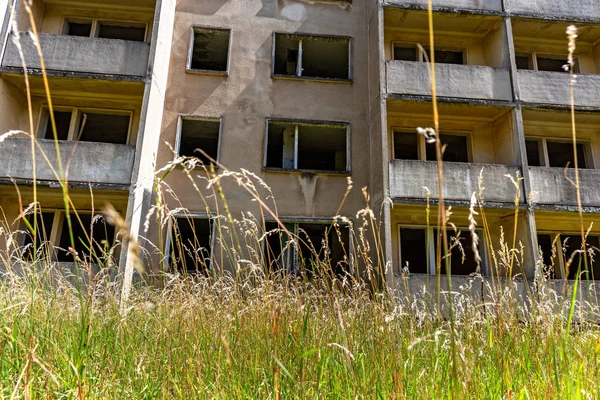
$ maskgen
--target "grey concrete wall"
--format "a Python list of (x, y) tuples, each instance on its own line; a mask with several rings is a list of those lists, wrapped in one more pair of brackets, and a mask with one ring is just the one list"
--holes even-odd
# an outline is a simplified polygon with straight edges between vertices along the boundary
[[(437, 91), (439, 96), (446, 97), (466, 98), (490, 100), (512, 100), (509, 71), (490, 67), (467, 65), (443, 64), (436, 64)], [(429, 75), (429, 64), (422, 62), (400, 61), (387, 61), (387, 93), (419, 95), (431, 95)]]
[[(546, 204), (554, 204), (577, 205), (576, 192), (574, 187), (565, 177), (564, 168), (529, 167), (532, 192), (536, 192), (534, 199), (535, 203)], [(580, 172), (580, 182), (582, 202), (584, 206), (600, 206), (600, 191), (598, 191), (598, 182), (600, 182), (600, 170), (582, 169)], [(574, 181), (574, 173), (571, 168), (568, 177)]]
[[(150, 44), (141, 42), (106, 39), (44, 34), (40, 34), (40, 42), (47, 69), (56, 71), (105, 74), (145, 77), (147, 72)], [(32, 41), (23, 34), (22, 44), (28, 68), (39, 69), (41, 66), (37, 51)], [(22, 65), (18, 51), (15, 45), (9, 40), (3, 62), (2, 67), (22, 67)]]
[(558, 17), (562, 16), (591, 19), (596, 19), (600, 18), (600, 8), (598, 0), (571, 0), (567, 1), (563, 0), (507, 0), (507, 10), (509, 13), (524, 14), (533, 14), (545, 17), (550, 16)]
[[(519, 70), (517, 75), (521, 100), (525, 102), (547, 104), (570, 105), (570, 79), (568, 73), (540, 71)], [(600, 93), (600, 75), (577, 75), (576, 79), (575, 94), (575, 103), (577, 106), (600, 107), (600, 98), (597, 93)]]
[[(444, 162), (444, 197), (449, 200), (470, 200), (473, 192), (479, 192), (478, 182), (480, 173), (483, 167), (483, 185), (485, 189), (483, 194), (486, 201), (513, 203), (515, 198), (516, 190), (513, 184), (505, 175), (509, 174), (514, 176), (519, 167), (488, 164), (475, 164)], [(432, 161), (392, 160), (390, 164), (390, 197), (395, 198), (424, 198), (426, 194), (424, 186), (429, 188), (434, 199), (439, 196), (438, 186), (437, 163)]]
[[(501, 0), (438, 0), (433, 3), (434, 7), (440, 8), (461, 9), (492, 11), (502, 12), (502, 4)], [(385, 4), (395, 4), (403, 6), (421, 7), (426, 9), (428, 2), (427, 0), (386, 0)]]
[[(61, 157), (64, 169), (68, 169), (68, 181), (73, 182), (84, 182), (129, 185), (131, 181), (132, 168), (135, 154), (135, 146), (104, 143), (65, 141), (60, 143)], [(29, 139), (16, 139), (12, 138), (0, 143), (0, 177), (20, 179), (32, 179), (33, 174), (30, 149), (31, 143)], [(57, 158), (53, 140), (37, 139), (36, 170), (38, 180), (57, 180), (47, 161), (57, 170)], [(44, 153), (48, 160), (44, 159)]]

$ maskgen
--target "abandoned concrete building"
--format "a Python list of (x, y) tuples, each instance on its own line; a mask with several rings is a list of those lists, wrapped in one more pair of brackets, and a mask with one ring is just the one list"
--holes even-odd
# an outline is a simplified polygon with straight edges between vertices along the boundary
[[(437, 235), (427, 222), (427, 203), (431, 202), (434, 221), (438, 188), (435, 149), (415, 128), (433, 126), (428, 66), (429, 44), (426, 0), (31, 0), (31, 18), (21, 0), (16, 0), (15, 13), (26, 71), (7, 17), (4, 22), (0, 47), (0, 133), (17, 130), (36, 136), (35, 169), (29, 136), (16, 134), (0, 143), (0, 226), (25, 230), (17, 215), (33, 198), (34, 178), (47, 241), (61, 248), (68, 247), (54, 138), (41, 63), (29, 32), (35, 22), (45, 62), (60, 153), (68, 175), (70, 195), (85, 228), (100, 221), (92, 216), (108, 201), (127, 219), (133, 238), (142, 238), (173, 253), (175, 247), (157, 225), (145, 231), (146, 216), (156, 200), (153, 189), (155, 172), (182, 156), (197, 156), (208, 166), (213, 160), (233, 171), (246, 169), (270, 186), (281, 219), (291, 231), (304, 231), (316, 244), (337, 213), (353, 220), (366, 203), (361, 188), (366, 187), (372, 207), (382, 214), (383, 253), (390, 264), (389, 277), (398, 276), (407, 264), (413, 277), (435, 274), (433, 250)], [(600, 163), (600, 4), (596, 0), (433, 0), (441, 140), (446, 145), (444, 195), (452, 210), (452, 223), (465, 231), (472, 192), (479, 192), (481, 174), (488, 236), (480, 232), (481, 273), (489, 276), (503, 231), (507, 241), (512, 242), (517, 201), (517, 240), (523, 244), (524, 262), (517, 272), (531, 280), (541, 270), (535, 266), (555, 264), (549, 274), (552, 279), (573, 279), (574, 269), (567, 276), (565, 266), (574, 250), (581, 248), (576, 192), (564, 175), (572, 176), (573, 154), (568, 73), (562, 70), (567, 58), (566, 26), (578, 26), (575, 101), (582, 199), (589, 246), (600, 247)], [(185, 168), (177, 166), (163, 179), (174, 194), (163, 199), (169, 209), (187, 208), (186, 212), (172, 214), (167, 230), (176, 225), (182, 237), (197, 235), (198, 256), (206, 264), (218, 262), (213, 215), (220, 212), (198, 194), (214, 195), (204, 182), (195, 189)], [(222, 186), (234, 219), (247, 211), (260, 216), (259, 205), (234, 183)], [(469, 234), (460, 238), (466, 257), (452, 257), (452, 274), (466, 276), (477, 270)], [(330, 238), (332, 259), (340, 258), (350, 240), (347, 233)], [(114, 241), (115, 229), (106, 225), (93, 231), (95, 241)], [(62, 250), (51, 255), (57, 262), (68, 262), (72, 256)], [(587, 277), (600, 278), (600, 263), (591, 263)], [(350, 179), (355, 186), (339, 210)], [(27, 74), (31, 97), (30, 114), (24, 70)], [(187, 270), (199, 263), (187, 254)], [(275, 254), (281, 241), (268, 239)], [(25, 234), (19, 244), (25, 246), (30, 241)]]

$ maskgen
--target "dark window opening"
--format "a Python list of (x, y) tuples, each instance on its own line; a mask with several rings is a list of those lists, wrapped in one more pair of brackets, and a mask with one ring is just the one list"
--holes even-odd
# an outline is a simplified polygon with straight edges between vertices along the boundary
[(564, 68), (563, 68), (565, 64), (567, 64), (566, 56), (563, 57), (565, 58), (544, 57), (537, 56), (537, 69), (540, 71), (563, 72), (566, 72)]
[(419, 137), (417, 132), (409, 132), (396, 131), (394, 134), (394, 159), (413, 160), (419, 160), (419, 153), (418, 149), (419, 145)]
[[(456, 239), (456, 233), (451, 230), (447, 230), (448, 248), (451, 249), (450, 254), (450, 266), (452, 275), (468, 275), (477, 272), (477, 262), (473, 250), (473, 242), (469, 232), (461, 232), (460, 237)], [(437, 252), (437, 244), (441, 237), (439, 237), (439, 232), (436, 228), (434, 231), (435, 248)], [(441, 268), (441, 274), (446, 275), (446, 260), (442, 257)], [(478, 250), (481, 258), (483, 258), (481, 252), (481, 242)], [(460, 240), (460, 247), (455, 241)], [(442, 255), (444, 254), (444, 250), (442, 247)]]
[[(56, 127), (57, 139), (60, 140), (68, 140), (69, 131), (71, 122), (72, 112), (70, 111), (58, 111), (54, 110), (54, 115)], [(46, 126), (44, 134), (44, 139), (54, 139), (54, 135), (50, 115), (48, 112)]]
[(133, 26), (121, 25), (114, 23), (99, 23), (98, 38), (116, 39), (141, 42), (145, 41), (145, 36), (146, 30), (145, 26)]
[[(272, 222), (265, 223), (265, 228), (267, 233), (265, 250), (266, 254), (266, 260), (268, 264), (270, 272), (291, 272), (293, 268), (296, 251), (294, 246), (290, 240), (290, 236), (280, 227), (278, 223)], [(294, 224), (283, 223), (285, 227), (292, 235), (294, 232)]]
[[(569, 163), (569, 168), (574, 168), (574, 162), (573, 147), (572, 143), (566, 142), (552, 142), (548, 141), (546, 142), (550, 167), (556, 167), (565, 168)], [(577, 151), (578, 167), (583, 169), (588, 168), (585, 155), (585, 148), (583, 143), (577, 143)]]
[(75, 22), (67, 21), (67, 25), (66, 34), (70, 36), (90, 37), (92, 29), (92, 22)]
[(303, 223), (298, 225), (298, 229), (299, 253), (297, 259), (297, 264), (298, 272), (303, 273), (309, 276), (331, 272), (339, 276), (348, 271), (348, 254), (347, 247), (349, 243), (349, 229), (346, 227), (338, 227), (341, 238), (341, 242), (335, 227), (330, 224)]
[(516, 63), (517, 69), (522, 70), (532, 70), (533, 66), (531, 62), (531, 57), (528, 55), (517, 55), (516, 58)]
[[(439, 50), (434, 50), (435, 60), (436, 63), (459, 64), (465, 64), (464, 55), (463, 51)], [(425, 48), (427, 59), (422, 61), (427, 61), (431, 62), (430, 50)]]
[(127, 144), (130, 122), (130, 115), (121, 115), (85, 112), (81, 117), (79, 129), (77, 133), (80, 141), (84, 141), (106, 143)]
[[(588, 251), (587, 260), (587, 269), (584, 260), (583, 255), (581, 251), (582, 247), (581, 235), (574, 235), (569, 237), (563, 238), (563, 245), (565, 249), (565, 269), (568, 274), (566, 279), (575, 280), (579, 270), (581, 272), (580, 279), (584, 280), (599, 279), (600, 265), (596, 266), (595, 260), (590, 257), (590, 251), (597, 252), (597, 250), (589, 250), (594, 248), (596, 249), (600, 248), (599, 238), (596, 236), (588, 236), (586, 239), (586, 250)], [(569, 266), (568, 265), (570, 260), (572, 260)]]
[(205, 218), (178, 217), (174, 221), (170, 238), (171, 242), (170, 265), (172, 269), (181, 273), (205, 273), (210, 269), (212, 246), (213, 219)]
[(268, 126), (266, 168), (296, 169), (322, 171), (347, 172), (347, 126), (309, 125), (297, 125), (292, 122), (269, 121)]
[(25, 260), (41, 259), (47, 256), (47, 250), (51, 247), (50, 240), (54, 218), (54, 212), (39, 212), (34, 215), (28, 215), (27, 220), (31, 228), (35, 229), (35, 234), (28, 226), (26, 230), (22, 258)]
[(418, 273), (425, 274), (429, 273), (427, 237), (427, 230), (418, 228), (400, 228), (400, 235), (401, 268), (408, 268), (410, 273)]
[(556, 266), (555, 259), (553, 259), (553, 240), (551, 235), (547, 234), (539, 234), (537, 235), (539, 250), (541, 253), (541, 259), (543, 262), (543, 269), (545, 273), (549, 274), (549, 278), (554, 279), (556, 276)]
[(226, 73), (229, 52), (230, 32), (229, 30), (210, 29), (194, 28), (194, 38), (190, 66), (191, 70), (213, 71)]
[[(461, 135), (440, 134), (439, 136), (442, 146), (446, 145), (443, 155), (443, 161), (450, 162), (469, 162), (468, 147), (468, 143), (467, 136)], [(426, 160), (431, 161), (437, 160), (435, 143), (428, 143), (426, 147)]]
[(528, 164), (530, 166), (542, 166), (542, 161), (540, 153), (539, 140), (526, 140), (526, 149)]
[(395, 44), (393, 51), (394, 60), (409, 61), (418, 61), (418, 51), (415, 45), (411, 46), (401, 45)]
[[(72, 230), (75, 245), (74, 250), (80, 259), (93, 263), (103, 263), (106, 259), (114, 245), (115, 237), (115, 228), (106, 222), (103, 217), (99, 216), (94, 217), (90, 214), (79, 214), (80, 223), (78, 219), (73, 215), (71, 216)], [(74, 262), (73, 255), (69, 250), (71, 246), (69, 227), (67, 221), (63, 220), (59, 243), (59, 247), (63, 250), (58, 251), (57, 258), (59, 262)]]
[(206, 155), (196, 150), (201, 149), (211, 158), (216, 161), (218, 157), (218, 149), (220, 126), (219, 120), (213, 120), (186, 118), (182, 118), (181, 123), (181, 133), (179, 151), (179, 156), (198, 157), (206, 166), (212, 162)]
[(315, 78), (338, 79), (349, 79), (350, 61), (350, 41), (346, 39), (331, 38), (311, 36), (292, 37), (288, 35), (276, 35), (275, 44), (274, 75), (280, 75)]

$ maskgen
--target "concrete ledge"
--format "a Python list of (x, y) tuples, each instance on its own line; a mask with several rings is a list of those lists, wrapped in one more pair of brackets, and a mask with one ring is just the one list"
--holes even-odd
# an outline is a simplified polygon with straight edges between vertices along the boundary
[[(147, 73), (150, 47), (149, 43), (119, 40), (44, 34), (40, 34), (40, 42), (47, 70), (112, 75), (145, 77)], [(21, 40), (27, 67), (33, 69), (41, 68), (40, 61), (35, 47), (31, 39), (27, 35), (23, 35)], [(16, 47), (12, 41), (8, 41), (5, 55), (2, 63), (2, 67), (22, 68), (20, 56)]]
[[(452, 10), (467, 10), (486, 11), (503, 12), (501, 0), (438, 0), (434, 2), (435, 8), (439, 9), (442, 8)], [(428, 0), (386, 0), (386, 4), (395, 5), (409, 8), (420, 8), (427, 9)]]
[[(490, 202), (513, 203), (515, 198), (516, 190), (513, 184), (505, 175), (509, 174), (514, 176), (519, 167), (489, 164), (477, 164), (444, 162), (444, 197), (448, 200), (455, 200), (470, 201), (473, 192), (479, 192), (478, 182), (480, 173), (483, 167), (483, 185), (485, 189), (483, 193), (485, 200)], [(390, 165), (390, 197), (395, 198), (426, 198), (426, 193), (424, 187), (428, 187), (431, 192), (431, 197), (435, 199), (439, 196), (438, 186), (437, 163), (433, 161), (391, 160)]]
[[(513, 101), (512, 90), (510, 84), (510, 71), (483, 66), (447, 64), (436, 64), (436, 70), (438, 95), (444, 97), (450, 97), (474, 99)], [(387, 61), (387, 89), (388, 93), (420, 95), (431, 95), (428, 63), (423, 62), (401, 61)]]
[[(521, 100), (528, 103), (564, 105), (562, 106), (570, 105), (570, 79), (568, 73), (524, 70), (518, 70), (518, 83)], [(575, 105), (585, 107), (600, 107), (600, 98), (597, 93), (600, 93), (600, 75), (577, 75), (575, 89)]]
[[(64, 168), (68, 168), (68, 178), (70, 182), (98, 183), (122, 185), (130, 185), (133, 165), (135, 156), (135, 146), (105, 143), (87, 142), (61, 141), (60, 148), (62, 161)], [(0, 177), (32, 180), (33, 176), (31, 150), (31, 143), (29, 139), (16, 139), (12, 138), (0, 143)], [(53, 140), (37, 139), (36, 156), (36, 166), (37, 180), (56, 181), (56, 177), (49, 166), (57, 170), (57, 157)], [(44, 159), (44, 153), (48, 160)]]
[[(536, 192), (534, 199), (535, 203), (562, 205), (577, 205), (576, 191), (573, 185), (565, 178), (564, 168), (529, 167), (530, 173), (531, 187), (532, 191)], [(598, 182), (600, 182), (600, 170), (588, 169), (580, 169), (581, 200), (584, 206), (600, 206), (600, 192), (598, 189)], [(568, 175), (570, 179), (574, 180), (574, 172), (571, 168)]]
[(596, 19), (600, 19), (600, 6), (597, 0), (571, 0), (567, 1), (563, 0), (507, 0), (507, 11), (512, 14), (527, 14), (544, 17), (566, 17), (579, 18), (587, 20)]

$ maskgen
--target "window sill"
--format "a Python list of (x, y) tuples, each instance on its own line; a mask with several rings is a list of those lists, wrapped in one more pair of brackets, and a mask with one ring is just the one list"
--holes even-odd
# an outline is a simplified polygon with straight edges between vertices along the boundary
[(321, 170), (299, 169), (290, 169), (267, 167), (263, 167), (263, 172), (284, 173), (291, 174), (314, 175), (321, 175), (344, 176), (351, 176), (351, 171), (333, 171)]
[(186, 73), (190, 74), (201, 75), (206, 75), (219, 76), (228, 77), (229, 75), (228, 71), (218, 71), (208, 70), (196, 69), (186, 68)]
[(352, 84), (354, 80), (350, 79), (335, 78), (309, 77), (289, 75), (272, 74), (272, 79), (290, 80), (303, 81), (309, 81), (316, 82), (331, 83)]

